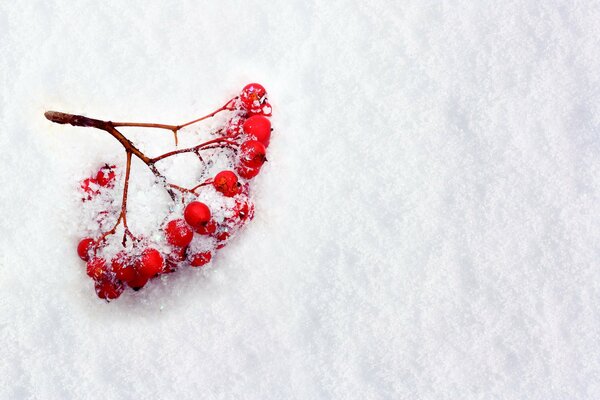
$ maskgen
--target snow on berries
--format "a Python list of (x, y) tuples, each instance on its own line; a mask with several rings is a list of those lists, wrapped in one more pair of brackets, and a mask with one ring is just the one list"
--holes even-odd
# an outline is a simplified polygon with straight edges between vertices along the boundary
[(239, 158), (239, 162), (245, 167), (255, 169), (261, 167), (266, 160), (266, 149), (264, 145), (260, 142), (255, 140), (249, 140), (242, 143), (240, 147)]
[[(156, 278), (183, 268), (196, 268), (208, 265), (215, 256), (253, 217), (254, 211), (249, 184), (250, 180), (257, 176), (266, 160), (266, 149), (270, 141), (272, 131), (270, 119), (271, 109), (265, 88), (257, 83), (250, 83), (243, 88), (240, 94), (215, 111), (205, 116), (181, 125), (124, 123), (96, 120), (82, 116), (50, 111), (45, 114), (46, 118), (55, 123), (98, 128), (105, 131), (117, 139), (125, 150), (125, 163), (104, 163), (79, 183), (83, 214), (82, 237), (77, 246), (77, 254), (86, 264), (86, 273), (93, 281), (96, 294), (101, 299), (108, 301), (118, 298), (128, 286), (137, 292)], [(177, 144), (177, 135), (189, 134), (180, 130), (213, 116), (220, 113), (228, 113), (222, 125), (206, 133), (212, 136), (210, 140), (188, 148), (177, 148), (154, 157), (147, 156), (119, 131), (120, 126), (161, 128), (173, 133)], [(129, 188), (129, 178), (134, 173), (131, 160), (135, 157), (146, 165), (155, 177), (154, 184), (166, 193), (171, 202), (167, 212), (158, 216), (160, 223), (147, 222), (148, 231), (136, 232), (129, 225), (127, 210), (135, 206)], [(192, 187), (183, 187), (170, 182), (166, 177), (166, 166), (161, 160), (186, 153), (196, 154), (201, 166), (196, 185)]]
[(80, 258), (84, 261), (89, 261), (90, 257), (90, 252), (93, 251), (95, 244), (95, 240), (91, 238), (83, 238), (79, 243), (77, 247), (77, 252)]
[(165, 229), (166, 241), (174, 246), (181, 247), (185, 247), (192, 241), (193, 237), (193, 232), (184, 219), (176, 219), (171, 221), (166, 225)]

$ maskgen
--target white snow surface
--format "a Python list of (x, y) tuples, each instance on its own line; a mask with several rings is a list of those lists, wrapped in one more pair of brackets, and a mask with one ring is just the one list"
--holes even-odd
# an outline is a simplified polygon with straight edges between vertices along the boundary
[[(282, 2), (230, 1), (0, 1), (0, 399), (600, 399), (600, 3), (596, 1), (361, 1), (293, 0)], [(77, 182), (105, 162), (125, 162), (119, 144), (104, 131), (51, 124), (42, 115), (50, 109), (105, 119), (181, 123), (215, 109), (253, 80), (266, 85), (274, 112), (269, 161), (254, 182), (255, 219), (205, 268), (177, 272), (137, 293), (128, 291), (110, 305), (98, 299), (76, 251), (82, 225)], [(174, 147), (169, 132), (129, 128), (126, 133), (148, 153), (157, 155)], [(151, 192), (131, 210), (141, 218), (154, 212)], [(134, 160), (132, 190), (140, 197), (141, 185), (145, 166)]]

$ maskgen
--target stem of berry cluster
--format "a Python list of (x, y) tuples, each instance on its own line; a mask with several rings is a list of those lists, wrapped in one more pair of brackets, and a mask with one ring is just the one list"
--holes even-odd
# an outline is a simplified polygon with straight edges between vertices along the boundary
[(169, 130), (173, 132), (176, 146), (178, 143), (178, 131), (183, 128), (206, 119), (212, 117), (218, 113), (225, 110), (232, 110), (231, 106), (233, 105), (235, 101), (239, 97), (234, 97), (221, 107), (211, 113), (199, 118), (185, 123), (181, 125), (173, 125), (153, 123), (122, 122), (112, 122), (113, 127), (140, 127), (155, 128)]
[(122, 243), (124, 247), (128, 236), (135, 241), (136, 237), (129, 230), (127, 223), (127, 202), (132, 156), (133, 154), (147, 166), (163, 186), (174, 202), (176, 198), (173, 188), (183, 193), (195, 193), (197, 189), (213, 182), (209, 179), (190, 189), (169, 183), (166, 178), (156, 167), (155, 163), (166, 158), (179, 154), (193, 152), (203, 161), (199, 151), (213, 148), (226, 147), (233, 149), (237, 149), (237, 143), (232, 140), (236, 136), (225, 136), (205, 142), (193, 147), (171, 151), (152, 158), (147, 156), (119, 131), (116, 127), (136, 127), (157, 128), (173, 131), (176, 146), (178, 141), (177, 134), (183, 128), (211, 117), (224, 110), (231, 110), (238, 97), (234, 97), (221, 107), (209, 114), (181, 125), (172, 125), (152, 123), (118, 122), (105, 121), (72, 114), (53, 111), (49, 111), (44, 114), (47, 119), (54, 123), (85, 127), (91, 127), (105, 131), (119, 141), (126, 151), (126, 170), (120, 214), (113, 228), (103, 234), (99, 240), (103, 240), (108, 236), (115, 233), (119, 225), (123, 223), (124, 231)]

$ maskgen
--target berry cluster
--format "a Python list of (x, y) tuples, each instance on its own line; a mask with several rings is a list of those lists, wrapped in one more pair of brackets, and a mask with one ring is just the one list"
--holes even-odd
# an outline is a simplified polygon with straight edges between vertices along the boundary
[[(169, 125), (146, 123), (124, 123), (96, 120), (81, 116), (47, 111), (46, 118), (57, 123), (93, 127), (107, 131), (123, 145), (127, 156), (124, 171), (124, 182), (120, 208), (113, 200), (119, 193), (116, 183), (123, 175), (116, 165), (105, 164), (92, 176), (81, 181), (82, 202), (90, 204), (97, 201), (100, 205), (92, 224), (99, 235), (82, 239), (77, 246), (77, 254), (87, 265), (87, 275), (94, 280), (97, 296), (108, 301), (119, 297), (127, 286), (139, 291), (151, 279), (174, 271), (182, 267), (201, 267), (210, 262), (217, 250), (222, 248), (235, 233), (254, 217), (254, 207), (249, 197), (249, 181), (257, 175), (265, 162), (272, 129), (270, 120), (271, 110), (264, 87), (254, 82), (244, 87), (240, 94), (212, 113), (182, 125)], [(132, 234), (127, 223), (127, 200), (132, 156), (145, 163), (156, 177), (156, 182), (165, 189), (173, 201), (170, 211), (156, 231), (143, 235)], [(230, 116), (223, 126), (212, 131), (215, 138), (190, 148), (179, 149), (151, 158), (135, 147), (117, 128), (123, 126), (132, 126), (172, 130), (177, 145), (177, 135), (182, 128), (214, 116), (226, 110)], [(192, 188), (185, 188), (168, 182), (156, 165), (159, 161), (183, 153), (195, 153), (204, 166), (203, 180)], [(210, 158), (226, 159), (226, 167), (215, 171), (207, 167), (216, 165)]]

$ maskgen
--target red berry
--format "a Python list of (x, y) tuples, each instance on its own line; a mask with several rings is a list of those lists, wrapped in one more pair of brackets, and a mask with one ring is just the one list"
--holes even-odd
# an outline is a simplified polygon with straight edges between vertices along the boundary
[(116, 278), (122, 281), (127, 282), (133, 280), (136, 276), (136, 272), (134, 268), (132, 258), (124, 251), (120, 251), (111, 261), (111, 265), (112, 269), (115, 274)]
[(84, 179), (81, 183), (81, 187), (87, 196), (83, 198), (84, 202), (86, 200), (91, 200), (93, 196), (94, 196), (100, 193), (97, 187), (99, 183), (95, 180), (97, 179), (90, 178), (86, 178), (88, 179)]
[(162, 271), (163, 265), (163, 258), (159, 251), (153, 248), (146, 248), (142, 253), (140, 258), (139, 265), (139, 272), (142, 277), (150, 278), (158, 274)]
[(133, 279), (128, 281), (127, 283), (133, 290), (137, 291), (144, 287), (148, 281), (150, 279), (149, 278), (139, 273), (136, 273), (136, 275)]
[(97, 184), (104, 187), (113, 185), (116, 175), (114, 170), (115, 166), (106, 165), (100, 169), (97, 174), (96, 177)]
[(226, 127), (226, 135), (229, 136), (237, 137), (240, 133), (242, 131), (242, 127), (244, 122), (244, 119), (240, 118), (238, 118), (234, 120), (233, 119), (229, 121)]
[(196, 233), (200, 234), (201, 235), (209, 235), (213, 234), (216, 230), (217, 229), (217, 225), (215, 221), (214, 220), (210, 220), (207, 224), (198, 226), (196, 229)]
[(162, 273), (170, 273), (175, 272), (177, 268), (177, 264), (169, 260), (165, 262)]
[(240, 147), (240, 163), (246, 167), (251, 168), (260, 168), (266, 160), (266, 149), (264, 145), (260, 142), (256, 140), (250, 140), (243, 143)]
[(232, 197), (239, 193), (241, 184), (239, 184), (237, 175), (232, 171), (226, 170), (218, 173), (213, 180), (213, 185), (216, 190), (228, 197)]
[(265, 88), (261, 85), (257, 83), (250, 83), (243, 88), (240, 94), (240, 99), (245, 109), (251, 112), (260, 112), (261, 108), (261, 104), (266, 100), (266, 92)]
[(199, 267), (204, 265), (211, 261), (212, 255), (210, 252), (203, 252), (191, 256), (190, 258), (190, 262), (191, 266), (195, 267)]
[(173, 247), (167, 257), (168, 262), (177, 263), (183, 261), (185, 258), (187, 247)]
[(272, 116), (272, 108), (269, 102), (268, 101), (264, 101), (260, 106), (247, 111), (248, 117), (250, 117), (256, 115), (260, 115), (268, 117)]
[(230, 235), (229, 232), (225, 231), (223, 231), (216, 235), (217, 243), (217, 249), (221, 249), (221, 248), (225, 247), (227, 241)]
[(263, 144), (266, 148), (269, 144), (271, 132), (271, 123), (269, 119), (261, 115), (254, 115), (246, 120), (243, 125), (244, 132)]
[(124, 286), (119, 282), (113, 282), (107, 279), (100, 281), (95, 283), (95, 288), (97, 296), (102, 299), (110, 300), (118, 298), (124, 290)]
[(191, 242), (193, 238), (193, 233), (192, 231), (183, 219), (176, 219), (169, 222), (164, 229), (167, 241), (169, 243), (174, 246), (183, 247), (187, 246)]
[(97, 281), (101, 280), (101, 279), (106, 277), (108, 272), (105, 259), (96, 257), (88, 261), (86, 271), (87, 269), (87, 275)]
[(211, 217), (211, 212), (207, 205), (201, 202), (193, 201), (187, 205), (184, 211), (184, 217), (186, 222), (194, 228), (196, 228), (209, 222)]
[(240, 165), (236, 166), (236, 171), (239, 175), (241, 177), (245, 179), (251, 179), (258, 175), (260, 171), (260, 167), (256, 168), (253, 168), (247, 167), (243, 165)]
[(90, 253), (94, 250), (96, 244), (94, 239), (90, 238), (83, 238), (79, 243), (77, 247), (77, 252), (80, 258), (84, 261), (89, 261), (90, 257)]
[(248, 218), (252, 219), (254, 215), (254, 208), (252, 204), (250, 204), (246, 201), (240, 202), (241, 201), (236, 201), (236, 205), (234, 211), (239, 217), (242, 221)]

